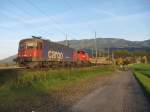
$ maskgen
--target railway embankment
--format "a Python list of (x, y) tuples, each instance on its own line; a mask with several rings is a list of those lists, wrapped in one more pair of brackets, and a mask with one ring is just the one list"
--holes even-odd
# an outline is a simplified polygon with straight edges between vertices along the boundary
[(29, 112), (33, 111), (38, 112), (48, 112), (46, 111), (53, 112), (57, 112), (62, 110), (66, 110), (75, 102), (85, 95), (90, 92), (98, 86), (97, 83), (101, 78), (101, 81), (106, 79), (111, 76), (112, 72), (115, 70), (113, 66), (101, 66), (97, 67), (76, 68), (68, 69), (64, 69), (46, 70), (40, 71), (42, 70), (35, 70), (13, 69), (8, 69), (0, 70), (0, 107), (1, 111), (6, 112), (14, 112), (18, 111), (25, 112)]

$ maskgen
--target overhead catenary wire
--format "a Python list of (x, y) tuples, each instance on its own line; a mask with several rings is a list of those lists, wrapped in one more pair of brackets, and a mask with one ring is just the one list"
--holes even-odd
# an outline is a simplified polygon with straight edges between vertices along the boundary
[[(14, 21), (18, 22), (18, 24), (23, 24), (21, 25), (26, 27), (32, 24), (28, 23), (25, 19), (24, 21), (24, 17), (23, 19), (13, 16), (9, 16), (1, 10), (0, 12), (1, 14), (2, 15), (7, 18), (9, 19), (9, 18)], [(27, 13), (26, 11), (27, 10), (25, 10), (21, 7), (18, 5), (16, 5), (16, 3), (14, 1), (10, 0), (7, 1), (13, 6), (20, 11), (22, 11), (22, 12), (27, 14), (25, 15), (29, 15), (28, 11)], [(3, 28), (5, 29), (9, 28), (7, 27), (8, 28)], [(30, 16), (32, 16), (31, 14)], [(19, 17), (20, 17), (20, 16), (19, 15)]]
[[(25, 0), (28, 4), (32, 5), (35, 9), (41, 12), (41, 13), (47, 17), (48, 17), (49, 20), (53, 22), (58, 26), (60, 27), (55, 27), (57, 30), (65, 36), (66, 36), (66, 32), (60, 29), (63, 29), (59, 22), (56, 21), (53, 16), (51, 16), (46, 13), (44, 12), (46, 11), (44, 11), (32, 2), (30, 1), (32, 0)], [(73, 36), (76, 35), (78, 38), (79, 36), (80, 35), (73, 33), (67, 33), (69, 34)], [(72, 34), (73, 34), (74, 35), (72, 35)]]
[[(67, 4), (66, 5), (69, 9), (70, 10), (72, 11), (70, 12), (74, 12), (74, 10), (71, 3), (69, 2), (71, 1), (65, 0), (63, 1)], [(80, 37), (80, 35), (76, 33), (72, 32), (73, 33), (69, 33), (73, 36), (75, 35), (76, 37)]]
[(68, 0), (64, 0), (64, 2), (68, 5), (66, 6), (70, 8), (69, 9), (73, 12), (73, 8), (69, 1)]
[[(74, 9), (70, 1), (68, 0), (62, 0), (68, 5), (66, 6), (70, 8), (69, 9), (73, 12), (74, 12)], [(76, 37), (78, 37), (82, 36), (81, 35), (74, 33), (71, 34), (78, 36)]]
[[(17, 5), (16, 4), (14, 1), (10, 0), (7, 1), (10, 2), (13, 6), (27, 15), (31, 16), (32, 17), (34, 16), (32, 15), (25, 10), (21, 7)], [(34, 5), (35, 4), (30, 1), (24, 0), (29, 4), (33, 6), (31, 7), (34, 7), (35, 8), (43, 14), (50, 19), (49, 15), (46, 14), (43, 10), (38, 7), (39, 6)], [(58, 26), (58, 24), (55, 20), (51, 18), (51, 21), (55, 22), (55, 24), (57, 24)], [(18, 20), (22, 22), (22, 23), (29, 24), (27, 22), (17, 19)], [(63, 34), (65, 34), (65, 32), (64, 32), (57, 28), (57, 31), (58, 29), (60, 33), (61, 32)], [(13, 19), (14, 19), (14, 18), (13, 17)]]
[[(56, 27), (55, 27), (58, 31), (64, 35), (66, 35), (66, 32), (61, 29), (61, 27), (60, 23), (55, 20), (54, 17), (51, 16), (46, 13), (44, 12), (46, 11), (44, 11), (30, 0), (24, 0), (29, 4), (33, 6), (31, 7), (33, 7), (40, 12), (50, 20), (56, 24), (58, 26)], [(32, 16), (30, 17), (34, 16), (27, 11), (18, 5), (12, 0), (9, 0), (7, 1), (17, 9), (20, 11), (21, 11), (27, 15)], [(28, 25), (32, 25), (31, 24), (27, 22), (22, 20), (23, 19), (13, 18), (15, 17), (10, 17), (11, 19), (16, 20), (24, 24), (26, 25), (24, 26)], [(71, 36), (76, 35), (78, 38), (79, 36), (74, 33), (70, 33), (70, 35), (73, 35)], [(69, 5), (67, 5), (71, 7), (70, 8), (72, 7)], [(67, 1), (66, 3), (68, 3)]]
[(13, 32), (16, 31), (12, 28), (11, 28), (4, 26), (0, 26), (0, 30), (8, 30)]
[(21, 7), (19, 6), (21, 5), (17, 5), (13, 0), (8, 0), (8, 2), (14, 6), (14, 7), (20, 11), (21, 11), (27, 15), (32, 16), (30, 17), (34, 16), (31, 14), (23, 8)]
[[(9, 16), (2, 11), (0, 11), (0, 14), (4, 17), (8, 19), (12, 19), (10, 20), (13, 21), (17, 22), (17, 24), (19, 24), (23, 27), (29, 27), (30, 24), (24, 21), (23, 20), (13, 16)], [(17, 31), (21, 29), (18, 28), (16, 31), (12, 26), (6, 27), (8, 26), (0, 26), (0, 29), (4, 30), (8, 30), (9, 31), (18, 33), (20, 31)], [(15, 23), (15, 25), (16, 25), (16, 24)]]
[(1, 11), (0, 10), (0, 14), (7, 18), (11, 18), (9, 19), (16, 21), (20, 23), (23, 23), (25, 25), (23, 26), (29, 25), (29, 24), (22, 20), (15, 17), (9, 16)]
[[(65, 5), (66, 3), (66, 7), (68, 7), (71, 12), (74, 12), (73, 8), (71, 4), (68, 0), (64, 0)], [(72, 32), (69, 32), (68, 34), (73, 36), (74, 38), (74, 36), (79, 37), (80, 37), (80, 35), (76, 33)], [(49, 1), (50, 1), (51, 0), (49, 0)], [(66, 32), (65, 31), (65, 33), (66, 33)]]
[[(8, 1), (10, 4), (13, 5), (15, 8), (32, 18), (33, 18), (33, 15), (24, 9), (24, 8), (20, 7), (20, 5), (18, 5), (13, 0), (8, 0)], [(21, 20), (21, 22), (23, 22), (24, 24), (26, 24), (26, 25), (31, 25), (31, 23), (26, 22), (26, 20), (25, 21)], [(44, 32), (49, 33), (49, 32), (45, 31)], [(20, 21), (20, 20), (19, 21)], [(41, 26), (40, 26), (41, 27)]]
[[(46, 13), (44, 12), (46, 11), (44, 11), (39, 7), (33, 3), (33, 2), (29, 0), (25, 0), (29, 5), (33, 5), (31, 6), (33, 7), (40, 12), (45, 16), (51, 21), (55, 23), (57, 26), (58, 27), (55, 27), (58, 31), (64, 35), (66, 35), (66, 34), (62, 29), (61, 31), (62, 26), (61, 28), (60, 23), (55, 20), (54, 17), (50, 16)], [(32, 16), (30, 17), (34, 16), (28, 12), (18, 5), (12, 0), (8, 0), (8, 2), (10, 2), (14, 7), (20, 11), (21, 11), (27, 15)], [(78, 37), (79, 36), (73, 33), (72, 34), (70, 33), (72, 36), (75, 35)], [(27, 23), (23, 21), (23, 23), (27, 24)], [(67, 5), (71, 7), (70, 8), (72, 7), (69, 5)], [(66, 2), (67, 4), (69, 3), (67, 2)]]
[(54, 22), (57, 26), (55, 27), (58, 31), (64, 35), (66, 35), (65, 31), (63, 31), (59, 23), (51, 16), (46, 13), (44, 12), (46, 11), (44, 11), (39, 7), (36, 5), (30, 0), (25, 0), (25, 1), (37, 10), (42, 14), (47, 17), (50, 21)]

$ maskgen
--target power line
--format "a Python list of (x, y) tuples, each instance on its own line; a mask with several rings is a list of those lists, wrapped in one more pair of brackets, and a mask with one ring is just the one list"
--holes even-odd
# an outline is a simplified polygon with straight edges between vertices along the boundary
[[(14, 7), (20, 11), (21, 11), (27, 15), (31, 17), (33, 17), (33, 15), (28, 12), (24, 9), (18, 5), (12, 0), (8, 0)], [(49, 33), (48, 31), (44, 31), (44, 32)], [(26, 24), (28, 24), (27, 22)], [(25, 22), (24, 21), (24, 23), (25, 23)], [(41, 26), (40, 25), (40, 27), (41, 27)]]
[(14, 32), (15, 30), (11, 28), (3, 26), (0, 26), (0, 29), (3, 30), (8, 30)]
[(73, 9), (72, 6), (68, 0), (64, 0), (64, 1), (67, 5), (69, 8), (69, 10), (70, 8), (73, 13)]
[[(70, 2), (71, 1), (65, 0), (64, 1), (67, 5), (65, 6), (68, 6), (69, 10), (72, 10), (70, 11), (74, 12), (73, 8)], [(80, 37), (80, 35), (76, 33), (74, 33), (72, 32), (73, 35), (71, 36), (76, 35), (74, 36)]]
[[(40, 8), (32, 2), (29, 0), (24, 0), (29, 4), (33, 6), (31, 7), (33, 7), (37, 10), (39, 11), (47, 17), (49, 18), (47, 19), (49, 19), (55, 23), (55, 24), (59, 25), (59, 28), (57, 27), (56, 26), (57, 30), (59, 30), (64, 36), (66, 33), (64, 31), (60, 30), (60, 26), (59, 24), (61, 23), (58, 23), (55, 19), (54, 20), (52, 16), (50, 16), (47, 14)], [(25, 10), (21, 7), (18, 5), (16, 5), (16, 3), (14, 1), (10, 0), (7, 1), (9, 2), (17, 9), (21, 11), (27, 15), (32, 16), (34, 15), (32, 15)], [(29, 24), (21, 20), (17, 19), (19, 21), (20, 21), (25, 24)], [(79, 36), (74, 33), (71, 33), (77, 36), (77, 37)], [(17, 18), (10, 17), (13, 18), (14, 20)], [(67, 5), (70, 6), (71, 9), (71, 5)], [(67, 2), (66, 2), (67, 4), (69, 3)]]
[[(0, 11), (0, 14), (5, 17), (8, 18), (9, 18), (14, 21), (19, 22), (19, 24), (22, 24), (22, 26), (26, 27), (31, 24), (27, 23), (21, 19), (19, 19), (15, 17), (9, 16), (6, 14)], [(7, 30), (12, 32), (16, 31), (15, 32), (18, 33), (18, 29), (16, 30), (14, 28), (10, 27), (0, 26), (0, 29)], [(19, 30), (20, 30), (20, 29), (19, 28)]]
[[(56, 25), (57, 23), (57, 25), (56, 29), (60, 31), (58, 32), (60, 32), (64, 35), (66, 35), (66, 33), (62, 30), (59, 28), (61, 27), (57, 21), (53, 19), (53, 17), (48, 15), (47, 13), (46, 13), (40, 8), (32, 2), (29, 0), (25, 0), (26, 2), (32, 6), (37, 10), (40, 12), (42, 12), (40, 13), (47, 17), (50, 21), (53, 21)], [(58, 28), (58, 26), (59, 26), (59, 27)]]
[(15, 17), (9, 16), (4, 13), (0, 11), (1, 15), (5, 16), (7, 18), (11, 18), (11, 20), (18, 21), (24, 24), (24, 25), (28, 25), (28, 23), (27, 23), (22, 20)]
[[(55, 18), (51, 16), (46, 13), (40, 8), (32, 2), (30, 1), (32, 0), (25, 0), (27, 3), (31, 5), (40, 12), (47, 17), (48, 17), (49, 20), (54, 22), (55, 24), (59, 26), (60, 27), (55, 27), (56, 29), (64, 35), (66, 35), (66, 32), (62, 30), (61, 31), (62, 27), (59, 22), (54, 19)], [(72, 36), (76, 35), (78, 37), (80, 36), (74, 33), (71, 34)], [(71, 5), (67, 5), (70, 6), (71, 9)], [(67, 2), (66, 1), (66, 3), (67, 3)], [(72, 35), (72, 34), (73, 34), (74, 35)]]
[(26, 14), (26, 15), (33, 16), (32, 14), (31, 14), (27, 11), (18, 5), (13, 1), (12, 0), (8, 0), (8, 2), (10, 2), (16, 9), (20, 10)]
[[(36, 9), (38, 10), (52, 21), (56, 24), (58, 25), (60, 23), (57, 23), (53, 18), (52, 20), (52, 16), (50, 19), (49, 15), (48, 15), (41, 9), (39, 7), (29, 0), (25, 0), (25, 1)], [(21, 7), (17, 5), (16, 4), (16, 3), (11, 0), (8, 0), (14, 7), (20, 10), (26, 14), (30, 16), (34, 16), (30, 14), (25, 10)], [(65, 35), (65, 32), (64, 32), (58, 28), (57, 28), (61, 33)], [(28, 24), (26, 22), (22, 21), (23, 23)]]
[[(68, 0), (64, 0), (64, 1), (67, 5), (69, 8), (69, 10), (70, 8), (73, 13), (73, 9), (72, 6)], [(70, 32), (69, 34), (73, 36), (73, 38), (75, 34), (77, 38), (78, 37), (80, 36), (76, 33)], [(57, 23), (55, 24), (61, 24), (59, 23), (58, 23), (54, 18), (53, 20)], [(64, 31), (65, 35), (67, 34), (65, 33)], [(48, 14), (47, 16), (49, 16)], [(51, 17), (50, 19), (52, 19)], [(49, 0), (49, 1), (50, 1), (51, 0)], [(31, 2), (31, 1), (30, 0), (30, 2)], [(42, 11), (43, 11), (43, 10), (42, 9)]]

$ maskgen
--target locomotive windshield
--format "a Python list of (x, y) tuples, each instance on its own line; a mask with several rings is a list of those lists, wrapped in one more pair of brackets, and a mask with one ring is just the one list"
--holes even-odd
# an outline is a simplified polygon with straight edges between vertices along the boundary
[(37, 43), (35, 42), (23, 42), (25, 43), (20, 43), (20, 45), (19, 49), (30, 49), (37, 48)]
[(78, 51), (78, 53), (85, 54), (85, 52), (83, 51)]
[(26, 45), (28, 50), (29, 49), (37, 48), (37, 44), (35, 43), (27, 43)]
[(25, 43), (21, 43), (23, 44), (20, 44), (19, 49), (25, 49), (26, 47)]
[(42, 49), (42, 43), (34, 42), (24, 42), (20, 43), (19, 49)]

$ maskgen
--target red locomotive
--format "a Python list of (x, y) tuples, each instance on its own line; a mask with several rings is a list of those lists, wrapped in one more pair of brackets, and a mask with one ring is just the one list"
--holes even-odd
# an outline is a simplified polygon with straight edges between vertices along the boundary
[(40, 37), (36, 37), (32, 36), (32, 38), (26, 39), (21, 40), (19, 44), (18, 54), (17, 57), (17, 61), (20, 66), (31, 67), (44, 67), (61, 66), (75, 66), (89, 64), (89, 54), (82, 50), (76, 50), (67, 46), (62, 45), (57, 43), (52, 42), (48, 40), (42, 39)]

